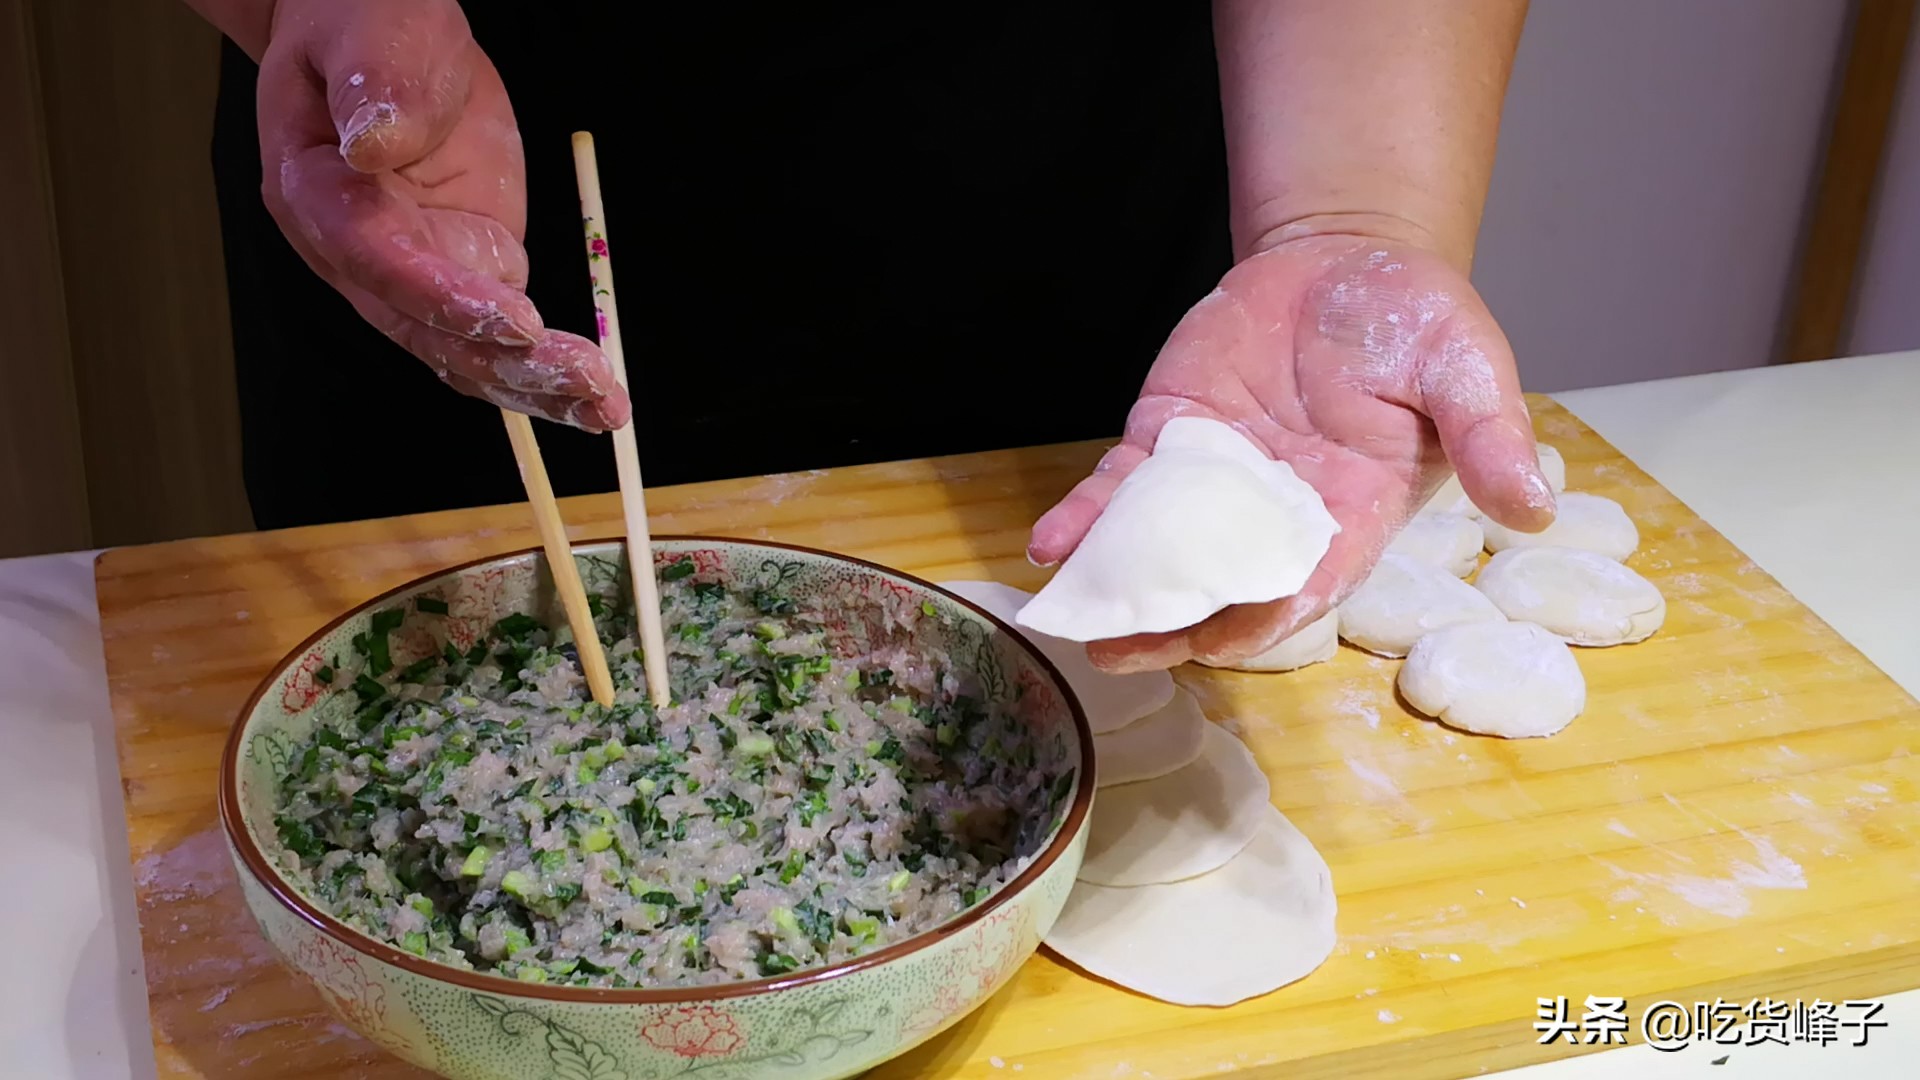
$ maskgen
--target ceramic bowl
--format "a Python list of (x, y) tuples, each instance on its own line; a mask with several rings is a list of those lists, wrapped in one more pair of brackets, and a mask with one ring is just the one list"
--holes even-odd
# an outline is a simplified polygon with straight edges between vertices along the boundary
[[(396, 666), (452, 645), (464, 650), (500, 618), (518, 611), (563, 620), (542, 553), (529, 550), (456, 567), (404, 585), (340, 617), (289, 654), (253, 694), (226, 745), (219, 796), (221, 819), (246, 902), (265, 938), (290, 968), (312, 984), (345, 1023), (406, 1061), (456, 1080), (517, 1080), (547, 1076), (583, 1080), (636, 1080), (673, 1075), (804, 1080), (855, 1075), (941, 1032), (995, 993), (1036, 949), (1059, 913), (1081, 865), (1093, 792), (1092, 737), (1080, 707), (1056, 669), (1010, 628), (970, 603), (904, 573), (826, 552), (764, 543), (698, 538), (663, 538), (653, 543), (656, 565), (691, 558), (702, 578), (749, 587), (778, 586), (820, 615), (840, 656), (905, 642), (939, 647), (978, 679), (982, 693), (1007, 706), (1039, 733), (1038, 752), (1077, 771), (1071, 802), (1063, 802), (1044, 847), (1027, 868), (998, 893), (931, 931), (843, 963), (782, 977), (701, 988), (602, 990), (534, 984), (443, 966), (370, 939), (325, 914), (280, 877), (261, 849), (278, 842), (271, 822), (276, 780), (316, 719), (353, 706), (353, 696), (315, 678), (381, 610), (406, 613), (390, 640)], [(612, 541), (576, 545), (575, 558), (590, 593), (619, 604), (625, 588), (623, 544)]]

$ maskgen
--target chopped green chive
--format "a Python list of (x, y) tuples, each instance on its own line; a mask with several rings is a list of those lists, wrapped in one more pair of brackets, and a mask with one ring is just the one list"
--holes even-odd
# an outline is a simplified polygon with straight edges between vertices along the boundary
[(470, 850), (462, 863), (460, 874), (464, 877), (478, 877), (482, 875), (491, 857), (491, 852), (485, 845), (479, 845)]

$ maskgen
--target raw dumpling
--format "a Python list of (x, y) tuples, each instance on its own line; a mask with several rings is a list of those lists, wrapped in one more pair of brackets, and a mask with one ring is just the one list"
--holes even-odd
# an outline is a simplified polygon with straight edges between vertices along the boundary
[(1568, 492), (1559, 496), (1555, 522), (1540, 533), (1526, 533), (1508, 529), (1490, 520), (1483, 522), (1487, 549), (1496, 553), (1515, 547), (1547, 546), (1576, 548), (1596, 552), (1616, 561), (1625, 561), (1638, 546), (1639, 538), (1636, 527), (1618, 503), (1606, 497), (1583, 493)]
[(1562, 729), (1584, 709), (1586, 690), (1583, 676), (1568, 646), (1540, 625), (1522, 622), (1458, 624), (1428, 635), (1415, 644), (1396, 680), (1407, 703), (1424, 714), (1466, 731), (1509, 738), (1547, 736)]
[(1466, 622), (1501, 621), (1505, 618), (1490, 599), (1447, 571), (1396, 553), (1384, 554), (1370, 575), (1339, 609), (1339, 636), (1356, 646), (1387, 657), (1403, 657), (1419, 638), (1440, 628)]
[(1311, 842), (1277, 810), (1267, 807), (1261, 827), (1236, 857), (1211, 873), (1175, 883), (1121, 889), (1077, 882), (1044, 943), (1061, 956), (1088, 972), (1157, 999), (1187, 1006), (1225, 1006), (1266, 993), (1308, 975), (1328, 957), (1336, 944), (1336, 902), (1328, 867)]
[(1484, 535), (1480, 523), (1464, 514), (1447, 511), (1417, 513), (1400, 531), (1386, 550), (1445, 570), (1462, 579), (1471, 576), (1479, 564), (1479, 558), (1484, 542)]
[(1585, 646), (1607, 646), (1640, 641), (1654, 633), (1664, 622), (1665, 602), (1657, 587), (1629, 567), (1594, 552), (1559, 547), (1519, 547), (1495, 554), (1478, 578), (1475, 586), (1511, 619), (1536, 623), (1570, 643)]
[[(1451, 475), (1422, 507), (1420, 513), (1443, 512), (1457, 513), (1477, 520), (1484, 516), (1466, 495), (1457, 475)], [(1566, 465), (1563, 457), (1557, 449), (1546, 443), (1536, 443), (1536, 454), (1541, 471), (1555, 493), (1566, 489)]]
[(1201, 755), (1185, 767), (1154, 779), (1102, 789), (1095, 800), (1080, 880), (1106, 885), (1133, 886), (1182, 880), (1214, 870), (1238, 853), (1266, 820), (1271, 786), (1246, 747), (1215, 724), (1207, 723)]
[[(1016, 626), (1059, 670), (1086, 713), (1092, 731), (1097, 735), (1118, 730), (1165, 707), (1172, 699), (1176, 687), (1169, 673), (1162, 671), (1117, 675), (1100, 671), (1091, 664), (1082, 645)], [(992, 581), (949, 582), (941, 586), (1011, 624), (1032, 593)]]
[(1297, 593), (1326, 552), (1339, 528), (1316, 491), (1283, 462), (1274, 461), (1230, 425), (1201, 417), (1178, 417), (1164, 425), (1152, 455), (1123, 480), (1085, 538), (1050, 581), (1018, 614), (1020, 625), (1064, 639), (1083, 642), (1186, 628), (1233, 604), (1270, 602)]
[(1338, 615), (1335, 609), (1260, 654), (1229, 664), (1209, 665), (1246, 672), (1281, 672), (1293, 670), (1330, 659), (1338, 650)]
[(1118, 730), (1095, 737), (1095, 771), (1098, 786), (1105, 787), (1153, 779), (1175, 771), (1194, 761), (1204, 749), (1206, 732), (1210, 724), (1193, 695), (1184, 689), (1176, 689), (1173, 699), (1168, 705), (1149, 716)]

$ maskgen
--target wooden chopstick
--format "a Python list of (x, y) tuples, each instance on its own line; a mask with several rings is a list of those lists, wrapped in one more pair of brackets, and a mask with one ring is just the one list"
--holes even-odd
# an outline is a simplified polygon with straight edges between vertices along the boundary
[[(652, 703), (659, 709), (671, 704), (663, 626), (634, 426), (632, 422), (612, 432), (627, 538), (627, 547), (636, 614), (639, 620), (646, 681)], [(601, 346), (610, 361), (621, 388), (630, 388), (622, 347), (607, 240), (606, 218), (592, 134), (578, 131), (571, 137)]]
[(594, 700), (604, 707), (613, 707), (614, 689), (606, 657), (596, 629), (586, 594), (529, 417), (503, 408), (502, 415), (543, 544), (550, 569), (573, 632), (578, 657)]

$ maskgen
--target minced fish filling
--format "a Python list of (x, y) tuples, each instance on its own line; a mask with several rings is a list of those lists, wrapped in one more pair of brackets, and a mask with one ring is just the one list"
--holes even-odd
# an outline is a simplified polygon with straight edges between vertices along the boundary
[[(661, 569), (673, 704), (656, 712), (644, 695), (643, 668), (630, 616), (596, 611), (618, 692), (611, 710), (591, 702), (568, 631), (519, 614), (499, 621), (483, 642), (394, 670), (386, 640), (404, 614), (390, 609), (319, 675), (357, 698), (357, 716), (319, 728), (291, 754), (275, 821), (284, 873), (325, 911), (375, 938), (433, 961), (533, 982), (602, 987), (698, 985), (773, 976), (841, 961), (927, 930), (980, 901), (1019, 872), (1037, 851), (1071, 786), (1072, 772), (1042, 767), (1029, 734), (1004, 708), (988, 708), (944, 656), (899, 651), (847, 660), (830, 655), (820, 623), (779, 594), (698, 581), (686, 560)], [(421, 615), (445, 614), (444, 604), (420, 599)]]

